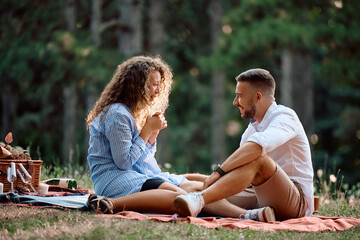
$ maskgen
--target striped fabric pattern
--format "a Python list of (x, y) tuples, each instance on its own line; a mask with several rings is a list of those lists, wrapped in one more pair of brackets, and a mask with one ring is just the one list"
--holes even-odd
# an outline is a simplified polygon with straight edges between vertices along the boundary
[(92, 122), (89, 129), (90, 136), (88, 154), (88, 161), (91, 173), (91, 179), (94, 185), (94, 189), (96, 194), (112, 198), (124, 196), (132, 193), (139, 192), (143, 184), (147, 179), (154, 178), (159, 178), (178, 186), (186, 180), (183, 176), (176, 175), (161, 171), (154, 156), (156, 151), (156, 143), (152, 146), (147, 142), (146, 144), (140, 136), (140, 132), (137, 127), (128, 107), (120, 103), (116, 103), (111, 105), (106, 113), (99, 114)]

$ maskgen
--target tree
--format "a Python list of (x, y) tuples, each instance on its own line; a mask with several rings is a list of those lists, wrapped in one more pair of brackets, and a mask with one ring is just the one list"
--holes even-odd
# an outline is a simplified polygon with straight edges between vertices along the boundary
[[(74, 159), (75, 153), (76, 140), (75, 138), (77, 117), (76, 113), (77, 101), (77, 96), (76, 79), (69, 79), (63, 87), (63, 100), (64, 98), (63, 107), (64, 111), (63, 120), (63, 164), (67, 165), (71, 164), (72, 159)], [(63, 36), (64, 50), (68, 52), (71, 58), (71, 53), (70, 53), (73, 42), (73, 35), (75, 30), (76, 12), (74, 0), (67, 0), (65, 6), (65, 13), (64, 11), (66, 26), (68, 33)], [(69, 74), (65, 77), (71, 78), (74, 77)]]
[[(211, 121), (211, 135), (212, 162), (217, 164), (222, 163), (225, 159), (226, 155), (225, 142), (225, 100), (224, 96), (225, 92), (225, 77), (222, 71), (215, 66), (213, 66), (213, 70), (211, 72), (211, 98), (212, 104)], [(219, 45), (219, 40), (221, 32), (222, 26), (222, 2), (215, 0), (211, 0), (209, 7), (211, 39), (211, 43), (212, 51), (215, 53)]]
[[(165, 52), (165, 39), (164, 22), (164, 18), (163, 14), (165, 9), (165, 0), (151, 0), (147, 2), (149, 3), (148, 11), (149, 15), (148, 32), (147, 38), (149, 39), (149, 51), (151, 55), (158, 55), (163, 56)], [(157, 160), (159, 164), (163, 165), (170, 162), (170, 152), (169, 150), (170, 146), (168, 143), (169, 139), (168, 135), (169, 133), (168, 129), (163, 129), (159, 134), (157, 140)]]
[(282, 75), (280, 80), (280, 88), (281, 90), (280, 99), (283, 104), (291, 108), (295, 109), (303, 125), (309, 140), (314, 130), (314, 113), (313, 104), (314, 100), (313, 95), (313, 84), (312, 77), (313, 73), (311, 55), (305, 51), (282, 49), (281, 68)]
[(126, 57), (130, 57), (142, 52), (143, 43), (142, 14), (142, 1), (138, 0), (118, 0), (119, 16), (119, 21), (123, 23), (123, 25), (118, 34), (118, 52)]
[[(358, 54), (354, 43), (360, 39), (358, 15), (355, 14), (360, 6), (354, 1), (316, 1), (286, 2), (274, 0), (262, 1), (255, 1), (245, 0), (233, 5), (232, 10), (226, 17), (226, 23), (232, 28), (232, 32), (224, 36), (222, 43), (222, 54), (217, 55), (218, 62), (224, 63), (224, 67), (230, 75), (237, 74), (232, 70), (236, 68), (240, 71), (250, 68), (259, 67), (269, 69), (278, 81), (278, 87), (277, 99), (279, 103), (292, 106), (298, 114), (306, 129), (314, 149), (313, 159), (315, 169), (320, 167), (327, 168), (331, 166), (333, 172), (339, 167), (345, 170), (355, 167), (359, 170), (359, 158), (357, 130), (359, 125), (353, 123), (359, 116), (354, 103), (358, 98), (359, 87)], [(348, 174), (350, 181), (354, 181), (355, 177)], [(316, 119), (315, 125), (311, 122)], [(321, 93), (313, 95), (312, 92)]]
[[(278, 85), (276, 96), (278, 103), (294, 107), (312, 138), (314, 168), (330, 168), (334, 173), (338, 167), (346, 176), (345, 181), (352, 182), (360, 181), (356, 173), (360, 168), (360, 123), (359, 48), (360, 31), (359, 18), (360, 4), (354, 0), (335, 1), (331, 0), (297, 1), (264, 0), (220, 1), (205, 0), (137, 1), (91, 0), (73, 1), (77, 10), (68, 18), (61, 14), (66, 8), (66, 1), (37, 0), (33, 1), (17, 1), (3, 0), (0, 6), (0, 47), (1, 115), (0, 124), (3, 136), (9, 131), (14, 132), (14, 144), (30, 148), (31, 157), (44, 159), (44, 164), (61, 164), (65, 132), (63, 122), (69, 103), (64, 104), (65, 91), (71, 84), (75, 85), (76, 98), (74, 135), (76, 153), (75, 159), (86, 158), (88, 145), (85, 136), (84, 119), (99, 93), (110, 79), (115, 69), (124, 59), (136, 54), (160, 53), (173, 69), (174, 83), (166, 116), (168, 122), (166, 148), (159, 138), (159, 154), (164, 153), (164, 148), (169, 151), (169, 161), (174, 166), (174, 170), (180, 173), (194, 171), (209, 173), (212, 159), (212, 122), (212, 90), (221, 88), (211, 87), (216, 72), (224, 73), (224, 109), (216, 108), (225, 111), (225, 122), (235, 127), (225, 140), (226, 155), (232, 152), (238, 147), (241, 134), (249, 122), (243, 120), (231, 104), (234, 96), (235, 76), (247, 69), (257, 67), (269, 69), (276, 78)], [(217, 26), (216, 31), (212, 31), (212, 23), (219, 23), (209, 10), (214, 3), (222, 5), (222, 33)], [(299, 89), (311, 88), (312, 84), (314, 94), (311, 102), (311, 90), (306, 90), (306, 94), (298, 93)], [(315, 123), (312, 132), (309, 126), (314, 112)], [(217, 42), (213, 41), (212, 33), (218, 34)], [(71, 33), (66, 23), (71, 23), (73, 28)], [(292, 92), (284, 90), (288, 83)], [(159, 157), (160, 161), (167, 158)]]

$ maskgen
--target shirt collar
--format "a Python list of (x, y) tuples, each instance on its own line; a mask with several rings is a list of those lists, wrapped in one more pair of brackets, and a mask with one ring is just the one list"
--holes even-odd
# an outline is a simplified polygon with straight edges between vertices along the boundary
[(258, 123), (255, 119), (250, 119), (250, 123), (256, 126), (257, 125), (261, 126), (265, 124), (268, 121), (270, 117), (272, 112), (276, 109), (277, 103), (274, 101), (269, 107), (266, 112), (261, 122), (262, 123)]

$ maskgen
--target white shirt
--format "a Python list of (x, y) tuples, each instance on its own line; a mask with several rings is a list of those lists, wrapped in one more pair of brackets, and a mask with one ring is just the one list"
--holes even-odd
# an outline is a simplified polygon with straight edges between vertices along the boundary
[(306, 214), (307, 216), (311, 215), (314, 209), (313, 190), (313, 170), (309, 143), (303, 127), (296, 113), (291, 109), (281, 105), (278, 105), (274, 102), (268, 109), (260, 123), (253, 121), (250, 122), (241, 139), (240, 146), (241, 146), (247, 142), (254, 142), (262, 146), (262, 155), (267, 155), (270, 157), (286, 172), (290, 179), (300, 184), (307, 202), (308, 206)]

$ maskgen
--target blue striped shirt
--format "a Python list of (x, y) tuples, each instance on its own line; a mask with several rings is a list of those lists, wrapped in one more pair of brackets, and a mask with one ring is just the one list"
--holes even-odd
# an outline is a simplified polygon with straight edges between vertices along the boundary
[(105, 115), (102, 113), (97, 116), (90, 125), (89, 129), (90, 137), (88, 153), (88, 161), (91, 173), (91, 179), (94, 185), (95, 194), (112, 198), (124, 196), (132, 193), (139, 192), (144, 182), (149, 179), (154, 178), (159, 178), (178, 186), (187, 180), (182, 176), (176, 175), (161, 171), (154, 156), (156, 151), (156, 142), (152, 147), (147, 141), (146, 145), (141, 137), (129, 108), (125, 105), (120, 103), (116, 103), (111, 105)]

